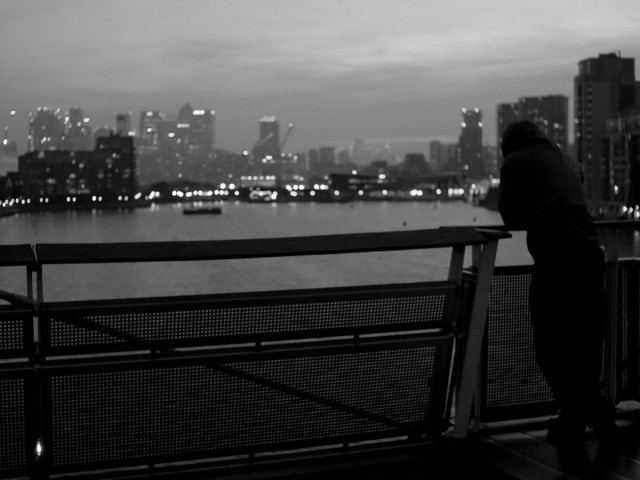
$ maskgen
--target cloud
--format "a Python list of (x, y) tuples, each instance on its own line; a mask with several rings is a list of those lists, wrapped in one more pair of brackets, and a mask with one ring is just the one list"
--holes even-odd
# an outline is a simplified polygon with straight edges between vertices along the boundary
[[(536, 2), (449, 0), (435, 4), (421, 0), (338, 0), (319, 2), (315, 0), (236, 0), (232, 2), (205, 0), (112, 0), (107, 4), (98, 0), (60, 0), (34, 3), (21, 0), (3, 0), (3, 14), (0, 18), (0, 85), (0, 105), (81, 105), (88, 109), (103, 109), (106, 119), (117, 109), (159, 108), (172, 112), (188, 101), (221, 111), (220, 128), (233, 118), (236, 125), (253, 127), (255, 116), (268, 111), (302, 119), (319, 134), (348, 138), (347, 129), (370, 132), (377, 136), (430, 135), (434, 129), (458, 129), (457, 110), (464, 105), (478, 105), (490, 111), (497, 101), (508, 101), (525, 94), (571, 93), (578, 60), (621, 49), (623, 56), (640, 57), (640, 11), (635, 0), (566, 0), (540, 0)], [(295, 138), (304, 138), (304, 133), (297, 129)]]

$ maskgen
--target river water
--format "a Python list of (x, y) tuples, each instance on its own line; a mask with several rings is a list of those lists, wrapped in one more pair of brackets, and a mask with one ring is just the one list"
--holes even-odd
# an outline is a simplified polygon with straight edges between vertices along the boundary
[[(221, 203), (222, 215), (183, 215), (181, 204), (165, 204), (128, 211), (72, 211), (25, 214), (0, 218), (0, 244), (128, 242), (237, 239), (406, 230), (466, 225), (483, 226), (503, 224), (498, 213), (463, 202), (386, 202), (256, 204), (240, 202)], [(380, 252), (363, 254), (204, 262), (144, 263), (108, 265), (46, 266), (44, 272), (44, 297), (47, 301), (199, 294), (204, 293), (419, 281), (446, 279), (450, 249), (401, 252)], [(498, 252), (497, 265), (532, 263), (520, 233), (514, 239), (501, 242)], [(2, 268), (0, 272), (0, 289), (26, 294), (25, 268)]]

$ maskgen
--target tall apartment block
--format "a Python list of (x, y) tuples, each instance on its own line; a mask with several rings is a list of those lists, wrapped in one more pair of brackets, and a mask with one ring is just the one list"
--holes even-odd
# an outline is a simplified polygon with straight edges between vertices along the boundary
[(143, 141), (144, 146), (157, 148), (161, 146), (163, 139), (163, 132), (164, 134), (163, 124), (165, 120), (165, 115), (158, 111), (147, 110), (149, 111), (142, 111), (140, 115), (139, 136)]
[(615, 205), (615, 189), (620, 187), (614, 179), (612, 157), (603, 152), (603, 141), (607, 135), (607, 121), (612, 118), (629, 110), (639, 103), (640, 89), (635, 77), (635, 64), (633, 58), (624, 58), (618, 53), (610, 53), (583, 60), (578, 63), (579, 70), (574, 82), (575, 143), (577, 160), (582, 166), (585, 178), (585, 191), (589, 207), (593, 215), (606, 216)]
[(607, 122), (606, 133), (603, 138), (601, 151), (603, 164), (610, 166), (606, 172), (606, 184), (610, 187), (601, 192), (601, 207), (608, 217), (626, 217), (636, 219), (640, 218), (640, 107), (612, 116)]
[(194, 155), (202, 157), (206, 157), (213, 153), (215, 148), (215, 110), (195, 109), (188, 103), (179, 110), (177, 120), (178, 136), (181, 141), (182, 145), (188, 147), (188, 153)]
[(62, 113), (60, 109), (52, 110), (47, 107), (38, 107), (36, 111), (29, 113), (28, 151), (53, 150), (59, 149), (65, 129), (64, 120)]
[(568, 97), (564, 95), (548, 95), (544, 96), (539, 96), (521, 97), (518, 101), (518, 115), (519, 119), (526, 119), (536, 124), (549, 139), (560, 147), (563, 152), (568, 153)]
[(89, 123), (89, 118), (85, 118), (82, 108), (70, 108), (65, 114), (64, 121), (64, 132), (61, 141), (60, 149), (64, 150), (75, 151), (89, 150), (91, 147), (92, 129)]
[(275, 116), (264, 116), (259, 121), (259, 139), (254, 149), (255, 158), (259, 162), (270, 156), (273, 161), (280, 157), (280, 130), (279, 123)]
[(502, 141), (502, 134), (507, 125), (516, 121), (519, 119), (518, 106), (518, 102), (513, 102), (509, 103), (502, 103), (497, 105), (496, 118), (497, 123), (496, 127), (497, 141), (497, 147), (500, 148)]
[(508, 124), (518, 120), (528, 120), (536, 124), (545, 135), (565, 152), (568, 153), (568, 97), (563, 95), (546, 95), (544, 96), (532, 96), (520, 97), (517, 102), (498, 104), (497, 109), (497, 146), (500, 147), (502, 139), (502, 133)]
[(484, 178), (487, 174), (483, 159), (483, 151), (482, 136), (483, 132), (482, 113), (478, 108), (470, 109), (463, 108), (462, 111), (463, 120), (461, 124), (461, 132), (458, 145), (459, 156), (458, 167), (461, 173), (466, 173), (469, 178), (476, 179)]

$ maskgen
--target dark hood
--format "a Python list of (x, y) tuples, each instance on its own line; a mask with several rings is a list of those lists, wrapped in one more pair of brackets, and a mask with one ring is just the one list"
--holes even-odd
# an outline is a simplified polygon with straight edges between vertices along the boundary
[(539, 128), (533, 122), (526, 120), (522, 120), (511, 123), (507, 126), (502, 133), (502, 140), (501, 147), (502, 153), (505, 158), (512, 152), (536, 145), (543, 145), (552, 147), (553, 145)]

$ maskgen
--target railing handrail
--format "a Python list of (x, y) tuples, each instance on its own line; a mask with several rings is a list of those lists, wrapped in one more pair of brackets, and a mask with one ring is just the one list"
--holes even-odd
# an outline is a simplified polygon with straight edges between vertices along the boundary
[[(444, 227), (436, 229), (325, 235), (202, 241), (179, 241), (108, 243), (74, 243), (62, 244), (44, 243), (31, 246), (0, 246), (0, 265), (33, 265), (144, 262), (218, 260), (314, 255), (323, 255), (385, 251), (486, 245), (489, 240), (510, 237), (507, 232), (481, 231), (473, 227)], [(27, 248), (32, 253), (26, 257)]]
[(6, 245), (0, 246), (0, 266), (15, 266), (36, 265), (36, 260), (32, 246), (27, 244), (21, 244), (17, 245)]
[[(594, 221), (596, 228), (606, 230), (634, 229), (640, 229), (640, 220), (630, 220), (596, 220)], [(497, 231), (523, 231), (526, 229), (509, 229), (503, 224), (496, 224), (492, 225), (486, 225), (475, 227), (479, 229), (487, 229)]]

